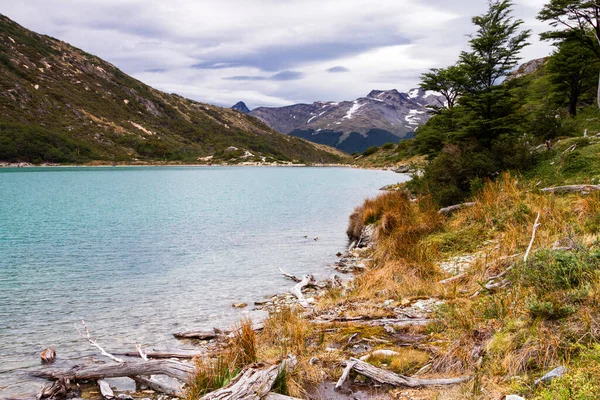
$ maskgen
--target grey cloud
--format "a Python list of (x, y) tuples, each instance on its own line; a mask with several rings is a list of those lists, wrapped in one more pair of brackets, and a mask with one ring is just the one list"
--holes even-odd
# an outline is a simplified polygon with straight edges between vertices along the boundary
[(281, 81), (285, 81), (296, 80), (300, 79), (305, 75), (300, 72), (294, 71), (282, 71), (271, 76), (269, 80)]
[(248, 54), (229, 56), (217, 56), (220, 62), (230, 63), (234, 65), (238, 65), (258, 68), (264, 71), (274, 72), (283, 69), (292, 68), (303, 63), (310, 62), (331, 60), (343, 57), (348, 57), (362, 53), (375, 48), (393, 45), (410, 44), (410, 39), (398, 35), (388, 34), (383, 30), (381, 36), (371, 37), (361, 41), (347, 40), (341, 37), (339, 41), (316, 42), (303, 44), (265, 46), (261, 51)]
[(289, 81), (301, 79), (305, 75), (300, 72), (294, 71), (289, 71), (285, 70), (269, 76), (236, 76), (224, 77), (223, 79), (227, 80), (242, 81), (263, 81), (267, 80), (274, 81)]
[[(250, 99), (254, 105), (353, 99), (364, 95), (374, 88), (406, 90), (417, 85), (421, 74), (431, 67), (439, 67), (453, 63), (468, 39), (466, 35), (474, 31), (470, 18), (485, 11), (486, 2), (479, 0), (452, 2), (445, 0), (382, 0), (365, 9), (362, 0), (344, 0), (344, 7), (334, 7), (335, 0), (295, 0), (277, 1), (217, 0), (171, 0), (168, 4), (159, 0), (108, 0), (85, 2), (66, 0), (20, 0), (3, 4), (3, 13), (31, 30), (56, 37), (109, 61), (125, 72), (165, 90), (186, 93), (196, 99), (226, 103), (241, 98)], [(533, 24), (543, 0), (515, 0), (515, 15)], [(525, 49), (524, 59), (541, 57), (549, 53), (546, 44), (537, 43)], [(407, 51), (392, 50), (379, 57), (378, 49), (406, 44)], [(323, 83), (323, 74), (336, 73), (335, 79)], [(434, 14), (451, 15), (450, 19), (436, 19)]]
[(343, 66), (337, 66), (326, 69), (326, 72), (333, 73), (339, 73), (347, 72), (351, 71), (347, 68)]

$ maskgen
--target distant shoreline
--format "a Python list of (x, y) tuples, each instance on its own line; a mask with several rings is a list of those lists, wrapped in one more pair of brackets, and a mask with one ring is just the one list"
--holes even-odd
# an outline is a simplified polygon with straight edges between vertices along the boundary
[(392, 172), (392, 167), (368, 167), (349, 164), (322, 164), (318, 163), (312, 164), (274, 163), (240, 163), (236, 164), (218, 163), (213, 164), (199, 163), (195, 164), (185, 163), (102, 163), (95, 162), (86, 164), (56, 164), (46, 163), (40, 164), (24, 163), (4, 163), (0, 162), (0, 169), (37, 168), (89, 168), (100, 167), (104, 168), (109, 167), (197, 167), (296, 167), (294, 168), (311, 167), (342, 168), (347, 168), (371, 170), (379, 170)]

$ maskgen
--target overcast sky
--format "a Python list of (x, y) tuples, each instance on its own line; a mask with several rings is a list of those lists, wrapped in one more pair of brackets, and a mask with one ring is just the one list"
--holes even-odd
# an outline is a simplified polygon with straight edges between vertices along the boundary
[[(243, 99), (251, 109), (258, 106), (278, 106), (300, 102), (351, 100), (365, 95), (372, 89), (396, 89), (405, 91), (418, 85), (420, 74), (432, 67), (442, 67), (453, 63), (469, 38), (465, 36), (474, 31), (470, 18), (487, 10), (487, 0), (161, 0), (6, 0), (0, 6), (1, 12), (29, 29), (55, 37), (111, 62), (125, 72), (156, 88), (206, 102), (228, 107)], [(550, 46), (537, 38), (547, 27), (535, 19), (545, 0), (516, 0), (515, 15), (525, 21), (524, 28), (533, 29), (532, 43), (522, 54), (524, 61), (550, 54)]]

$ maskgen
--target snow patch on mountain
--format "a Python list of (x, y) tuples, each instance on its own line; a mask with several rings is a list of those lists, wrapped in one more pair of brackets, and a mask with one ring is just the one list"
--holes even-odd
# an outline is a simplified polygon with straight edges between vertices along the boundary
[(416, 117), (420, 114), (426, 114), (424, 113), (426, 112), (413, 109), (411, 109), (407, 115), (405, 117), (405, 121), (410, 125), (420, 125), (420, 121)]
[(358, 103), (358, 100), (354, 100), (353, 104), (346, 114), (342, 119), (352, 119), (353, 114), (365, 104)]

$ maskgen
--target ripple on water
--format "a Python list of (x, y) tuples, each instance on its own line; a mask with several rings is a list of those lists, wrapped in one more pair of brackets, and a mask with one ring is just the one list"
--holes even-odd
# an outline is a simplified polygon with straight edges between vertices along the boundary
[[(239, 318), (243, 311), (230, 308), (233, 302), (248, 302), (288, 289), (289, 284), (279, 275), (278, 266), (294, 274), (323, 271), (346, 242), (344, 235), (348, 215), (365, 197), (376, 195), (378, 188), (406, 177), (388, 172), (333, 168), (161, 168), (60, 168), (0, 170), (0, 382), (9, 389), (0, 390), (0, 397), (37, 389), (40, 383), (32, 384), (17, 370), (39, 366), (39, 352), (45, 347), (54, 346), (61, 360), (94, 354), (87, 343), (79, 339), (72, 324), (84, 318), (99, 341), (110, 351), (131, 350), (135, 341), (150, 345), (184, 348), (170, 336), (175, 331), (226, 325)], [(304, 239), (304, 235), (320, 237), (318, 241)]]

